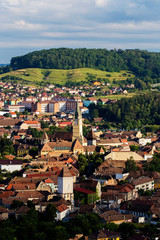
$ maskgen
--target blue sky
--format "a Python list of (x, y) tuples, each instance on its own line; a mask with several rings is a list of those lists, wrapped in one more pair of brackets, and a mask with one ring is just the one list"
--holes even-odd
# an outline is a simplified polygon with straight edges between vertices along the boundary
[(160, 51), (160, 0), (0, 0), (0, 20), (1, 24), (0, 31), (0, 63), (9, 63), (11, 58), (16, 56), (23, 55), (31, 51), (61, 47), (80, 48), (86, 48), (129, 49), (146, 49), (150, 51)]

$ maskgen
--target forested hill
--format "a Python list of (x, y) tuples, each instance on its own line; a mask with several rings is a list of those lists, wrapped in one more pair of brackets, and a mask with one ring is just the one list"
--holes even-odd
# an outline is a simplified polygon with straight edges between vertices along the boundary
[(123, 129), (129, 129), (127, 130), (136, 129), (143, 129), (147, 125), (158, 126), (158, 131), (159, 129), (160, 117), (160, 95), (159, 93), (155, 93), (151, 92), (153, 93), (142, 94), (144, 95), (138, 95), (132, 98), (124, 98), (120, 100), (115, 103), (109, 104), (103, 104), (105, 105), (97, 104), (95, 107), (94, 104), (89, 106), (91, 116), (94, 118), (95, 117), (103, 117), (103, 118), (108, 125), (109, 126), (105, 126), (109, 128), (112, 126)]
[(57, 69), (64, 69), (87, 68), (94, 68), (111, 72), (116, 72), (122, 70), (127, 70), (131, 71), (138, 77), (145, 81), (150, 82), (160, 82), (160, 53), (150, 52), (142, 50), (117, 50), (97, 49), (76, 49), (61, 48), (57, 49), (53, 49), (32, 52), (23, 56), (15, 57), (11, 59), (11, 63), (10, 65), (11, 69), (34, 68)]

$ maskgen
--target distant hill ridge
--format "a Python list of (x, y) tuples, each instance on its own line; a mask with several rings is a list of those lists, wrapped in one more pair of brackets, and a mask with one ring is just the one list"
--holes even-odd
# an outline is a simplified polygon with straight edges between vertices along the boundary
[(145, 50), (122, 50), (92, 49), (86, 49), (84, 48), (78, 49), (60, 48), (58, 49), (54, 49), (37, 51), (29, 53), (23, 56), (16, 57), (12, 57), (10, 67), (13, 69), (33, 68), (56, 69), (64, 69), (87, 68), (94, 68), (111, 72), (117, 72), (121, 70), (127, 70), (131, 71), (138, 77), (145, 78), (149, 78), (156, 79), (160, 77), (160, 53), (153, 52), (149, 52)]

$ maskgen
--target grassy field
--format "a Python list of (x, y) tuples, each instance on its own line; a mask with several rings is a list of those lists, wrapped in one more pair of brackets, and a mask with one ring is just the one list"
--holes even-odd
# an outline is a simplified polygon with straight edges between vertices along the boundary
[(99, 78), (109, 79), (110, 83), (114, 80), (126, 80), (126, 78), (130, 78), (135, 76), (133, 74), (127, 71), (115, 72), (109, 72), (98, 70), (86, 68), (68, 70), (50, 69), (39, 69), (33, 68), (35, 69), (25, 69), (13, 71), (3, 74), (0, 75), (0, 79), (3, 77), (7, 76), (11, 76), (15, 78), (20, 78), (22, 79), (17, 81), (21, 82), (25, 81), (25, 84), (34, 85), (39, 85), (42, 83), (49, 82), (53, 84), (57, 84), (64, 85), (66, 81), (72, 81), (76, 82), (81, 81), (87, 81), (87, 76), (91, 75), (95, 77), (95, 80)]

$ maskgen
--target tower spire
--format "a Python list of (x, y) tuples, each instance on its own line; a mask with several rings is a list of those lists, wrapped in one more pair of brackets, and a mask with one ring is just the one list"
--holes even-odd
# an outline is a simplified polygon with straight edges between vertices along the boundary
[(83, 135), (82, 120), (82, 115), (80, 109), (78, 100), (77, 99), (77, 104), (74, 117), (73, 132), (72, 142), (77, 139), (78, 139), (81, 144), (83, 145)]

